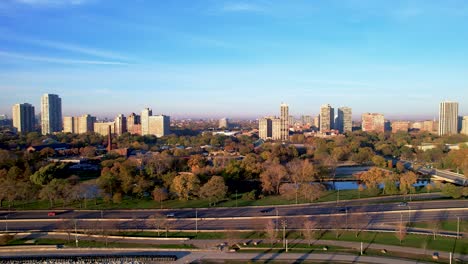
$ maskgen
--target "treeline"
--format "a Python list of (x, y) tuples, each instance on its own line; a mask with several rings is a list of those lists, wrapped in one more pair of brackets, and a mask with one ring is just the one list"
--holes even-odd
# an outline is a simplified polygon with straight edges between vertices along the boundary
[[(47, 200), (52, 207), (58, 203), (67, 204), (79, 201), (84, 206), (86, 201), (101, 196), (107, 202), (119, 203), (125, 197), (139, 198), (152, 196), (156, 201), (171, 199), (210, 199), (214, 204), (233, 192), (245, 193), (247, 199), (257, 199), (265, 195), (283, 195), (289, 199), (298, 199), (312, 201), (320, 197), (325, 188), (319, 184), (308, 184), (312, 181), (320, 182), (334, 176), (335, 170), (340, 162), (352, 161), (358, 164), (375, 165), (385, 167), (388, 163), (386, 159), (402, 159), (432, 162), (435, 167), (457, 169), (462, 173), (468, 173), (468, 148), (448, 152), (443, 148), (425, 152), (406, 146), (431, 141), (444, 142), (464, 139), (459, 136), (439, 138), (427, 133), (412, 133), (380, 134), (356, 132), (328, 139), (316, 138), (303, 138), (299, 135), (293, 135), (291, 141), (303, 144), (299, 146), (269, 141), (255, 148), (254, 143), (258, 138), (245, 136), (231, 137), (206, 133), (193, 136), (171, 136), (160, 138), (125, 134), (112, 140), (115, 147), (126, 147), (142, 151), (129, 158), (108, 154), (97, 160), (97, 150), (105, 144), (105, 138), (92, 133), (79, 135), (62, 133), (45, 137), (35, 133), (24, 135), (0, 134), (0, 206), (6, 201), (12, 206), (17, 201)], [(49, 158), (60, 155), (74, 155), (92, 158), (102, 168), (95, 175), (100, 191), (88, 182), (83, 182), (83, 175), (70, 169), (70, 165), (50, 162)], [(411, 192), (410, 184), (404, 182), (413, 182), (413, 176), (405, 174), (402, 164), (388, 168), (394, 172), (384, 176), (373, 176), (376, 182), (384, 182), (384, 193)], [(58, 152), (46, 147), (38, 152), (29, 153), (24, 149), (28, 146), (42, 144), (47, 141), (67, 143), (73, 148), (64, 152)], [(371, 191), (367, 179), (361, 179)]]

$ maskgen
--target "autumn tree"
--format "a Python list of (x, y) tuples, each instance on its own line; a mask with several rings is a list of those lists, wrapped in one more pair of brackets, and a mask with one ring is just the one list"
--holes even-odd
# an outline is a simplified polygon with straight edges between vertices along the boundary
[(168, 154), (164, 152), (159, 154), (158, 154), (150, 156), (150, 157), (145, 159), (144, 161), (146, 173), (148, 174), (150, 178), (160, 177), (165, 174), (169, 172), (174, 166), (174, 158)]
[(287, 171), (283, 165), (279, 164), (269, 164), (263, 173), (260, 174), (260, 179), (262, 186), (262, 190), (267, 193), (270, 193), (279, 194), (280, 185), (287, 175)]
[(67, 181), (62, 179), (53, 179), (53, 180), (43, 187), (39, 194), (39, 197), (43, 200), (48, 200), (49, 202), (50, 207), (53, 207), (55, 202), (59, 201), (61, 199), (65, 199), (65, 198), (68, 193), (70, 189), (70, 187)]
[(201, 187), (199, 193), (201, 198), (208, 198), (210, 202), (210, 204), (216, 205), (216, 203), (226, 197), (227, 192), (228, 188), (225, 183), (223, 178), (220, 176), (212, 176), (210, 180)]
[(311, 202), (312, 202), (322, 197), (325, 192), (326, 188), (321, 184), (315, 183), (311, 183), (307, 184), (304, 184), (300, 186), (299, 193), (307, 200)]
[(200, 182), (199, 178), (195, 175), (191, 173), (181, 173), (180, 175), (176, 176), (173, 180), (172, 186), (171, 187), (174, 192), (178, 195), (179, 199), (184, 200), (188, 200), (192, 198), (197, 195), (200, 188)]
[(273, 220), (271, 219), (269, 220), (268, 220), (265, 226), (265, 231), (266, 237), (270, 240), (271, 246), (273, 246), (273, 242), (276, 240), (277, 236), (277, 232), (275, 224)]
[(385, 157), (384, 159), (382, 156), (378, 155), (374, 155), (374, 157), (372, 159), (372, 163), (376, 166), (381, 167), (385, 167), (386, 163)]
[(401, 245), (402, 243), (402, 242), (405, 238), (407, 234), (407, 228), (406, 223), (401, 221), (397, 226), (395, 231), (397, 232), (395, 234), (398, 239), (399, 239), (400, 243)]
[(195, 172), (204, 167), (205, 167), (207, 162), (205, 157), (201, 154), (191, 155), (190, 157), (187, 163), (187, 164), (191, 169), (192, 172)]
[(96, 147), (91, 146), (87, 146), (82, 148), (81, 147), (80, 152), (81, 156), (88, 158), (92, 158), (96, 156)]
[(160, 207), (162, 210), (162, 203), (163, 201), (168, 199), (169, 197), (169, 195), (167, 189), (162, 187), (156, 186), (153, 191), (152, 194), (154, 200), (160, 203)]
[(303, 224), (303, 228), (302, 232), (304, 239), (306, 239), (308, 241), (309, 247), (311, 244), (311, 240), (314, 239), (315, 230), (317, 223), (309, 219), (310, 220), (306, 220)]
[(381, 169), (374, 167), (370, 169), (371, 170), (356, 175), (357, 179), (366, 185), (367, 189), (371, 191), (378, 192), (378, 184), (382, 183), (385, 178), (388, 177), (389, 173)]
[(159, 232), (164, 229), (167, 223), (167, 218), (165, 215), (158, 213), (157, 213), (153, 215), (149, 217), (149, 218), (147, 221), (147, 225), (155, 229), (159, 237)]
[(415, 187), (412, 185), (415, 184), (417, 181), (418, 177), (414, 172), (410, 171), (407, 172), (400, 175), (400, 192), (403, 194), (414, 193), (415, 191)]
[(289, 174), (289, 179), (294, 183), (296, 203), (298, 203), (298, 198), (299, 186), (306, 182), (310, 182), (317, 176), (318, 172), (314, 165), (307, 160), (294, 159), (293, 161), (289, 162), (286, 166), (288, 170)]

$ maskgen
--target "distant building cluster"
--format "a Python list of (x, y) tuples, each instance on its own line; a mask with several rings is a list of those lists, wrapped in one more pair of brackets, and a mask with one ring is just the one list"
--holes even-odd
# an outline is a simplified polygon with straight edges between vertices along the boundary
[(272, 116), (264, 117), (258, 120), (259, 134), (260, 139), (284, 140), (289, 136), (289, 132), (305, 131), (305, 135), (322, 136), (331, 136), (352, 131), (354, 127), (363, 131), (381, 133), (388, 131), (393, 133), (415, 131), (421, 131), (441, 135), (452, 135), (460, 133), (468, 136), (468, 116), (463, 117), (458, 115), (458, 102), (441, 102), (439, 109), (439, 120), (432, 120), (416, 121), (412, 122), (404, 120), (388, 121), (382, 113), (365, 113), (361, 115), (361, 119), (353, 123), (352, 116), (352, 109), (349, 107), (341, 107), (336, 110), (329, 104), (322, 105), (318, 115), (314, 117), (307, 115), (302, 115), (300, 119), (295, 119), (293, 115), (289, 115), (289, 109), (287, 105), (282, 104), (280, 109), (281, 113), (280, 117)]
[[(267, 116), (258, 120), (258, 134), (261, 139), (266, 139), (287, 141), (291, 133), (304, 132), (308, 135), (323, 136), (327, 137), (350, 132), (355, 128), (367, 132), (373, 132), (382, 133), (388, 131), (393, 133), (415, 131), (421, 131), (441, 135), (454, 135), (460, 133), (468, 136), (468, 116), (459, 116), (459, 102), (444, 101), (439, 104), (439, 120), (409, 121), (403, 120), (387, 121), (382, 113), (365, 113), (361, 115), (361, 119), (353, 121), (351, 107), (339, 107), (336, 111), (329, 103), (321, 106), (318, 114), (314, 117), (310, 115), (303, 115), (297, 118), (289, 114), (289, 105), (282, 103), (280, 107), (280, 116)], [(170, 134), (170, 117), (165, 115), (153, 115), (152, 108), (146, 108), (141, 111), (140, 115), (133, 113), (127, 116), (119, 113), (114, 120), (107, 120), (101, 121), (90, 114), (78, 116), (68, 116), (62, 117), (62, 100), (57, 94), (45, 94), (41, 97), (40, 112), (40, 118), (36, 118), (35, 107), (28, 103), (20, 103), (12, 106), (12, 122), (4, 115), (0, 115), (0, 126), (12, 126), (17, 133), (28, 133), (37, 130), (37, 125), (43, 135), (60, 132), (80, 134), (92, 132), (107, 136), (110, 128), (111, 134), (120, 135), (127, 133), (142, 135), (151, 135), (162, 137)], [(218, 129), (229, 130), (233, 125), (228, 118), (222, 118), (218, 120)]]
[(280, 117), (271, 116), (269, 117), (265, 117), (259, 120), (259, 137), (263, 139), (282, 140), (289, 140), (289, 128), (290, 124), (289, 119), (290, 118), (289, 113), (289, 106), (286, 104), (281, 104), (280, 109)]
[[(68, 116), (62, 117), (62, 100), (58, 95), (52, 94), (44, 94), (41, 98), (40, 126), (41, 132), (44, 135), (60, 132), (80, 134), (84, 133), (93, 132), (103, 135), (108, 135), (110, 129), (111, 133), (117, 135), (121, 135), (128, 132), (132, 134), (147, 135), (154, 135), (158, 137), (167, 136), (170, 132), (170, 117), (165, 115), (159, 115), (153, 116), (151, 108), (146, 108), (142, 111), (141, 116), (133, 113), (127, 117), (122, 114), (117, 115), (113, 121), (99, 122), (96, 117), (89, 114), (78, 116)], [(13, 128), (19, 133), (28, 133), (36, 130), (35, 125), (35, 107), (28, 103), (22, 104), (16, 104), (12, 106)]]

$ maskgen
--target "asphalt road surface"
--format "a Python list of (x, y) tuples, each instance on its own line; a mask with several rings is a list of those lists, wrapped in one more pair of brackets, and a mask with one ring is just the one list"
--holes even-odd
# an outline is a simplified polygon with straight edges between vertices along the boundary
[(70, 228), (71, 222), (76, 223), (77, 229), (107, 228), (118, 229), (156, 229), (155, 221), (150, 219), (156, 214), (172, 216), (164, 218), (170, 229), (183, 230), (219, 230), (240, 229), (244, 230), (263, 229), (268, 221), (274, 221), (275, 225), (279, 225), (282, 221), (286, 221), (288, 228), (301, 228), (305, 220), (312, 219), (324, 228), (342, 228), (355, 226), (372, 228), (384, 223), (410, 222), (455, 219), (468, 219), (468, 200), (446, 200), (438, 201), (410, 202), (406, 204), (395, 203), (362, 205), (355, 201), (346, 203), (299, 206), (275, 207), (249, 207), (227, 208), (165, 210), (121, 210), (101, 211), (63, 211), (54, 216), (48, 216), (48, 211), (17, 211), (11, 212), (1, 211), (0, 216), (0, 230), (17, 231), (27, 231), (31, 230), (44, 231), (50, 231), (58, 229)]

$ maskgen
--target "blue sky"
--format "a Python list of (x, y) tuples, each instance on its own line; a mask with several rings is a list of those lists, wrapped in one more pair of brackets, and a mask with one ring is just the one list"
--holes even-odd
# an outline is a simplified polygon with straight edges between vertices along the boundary
[(156, 113), (162, 113), (177, 117), (215, 117), (250, 118), (279, 113), (280, 102), (289, 103), (291, 113), (316, 115), (321, 104), (352, 107), (356, 119), (362, 112), (380, 112), (393, 119), (400, 118), (422, 119), (436, 117), (439, 101), (454, 100), (460, 102), (460, 112), (468, 115), (468, 1), (441, 1), (315, 0), (272, 1), (174, 0), (168, 1), (138, 0), (1, 0), (0, 6), (0, 113), (11, 115), (11, 104), (22, 102), (33, 103), (38, 113), (41, 93), (58, 93), (62, 98), (64, 115), (91, 113), (100, 117), (137, 112), (148, 106)]

